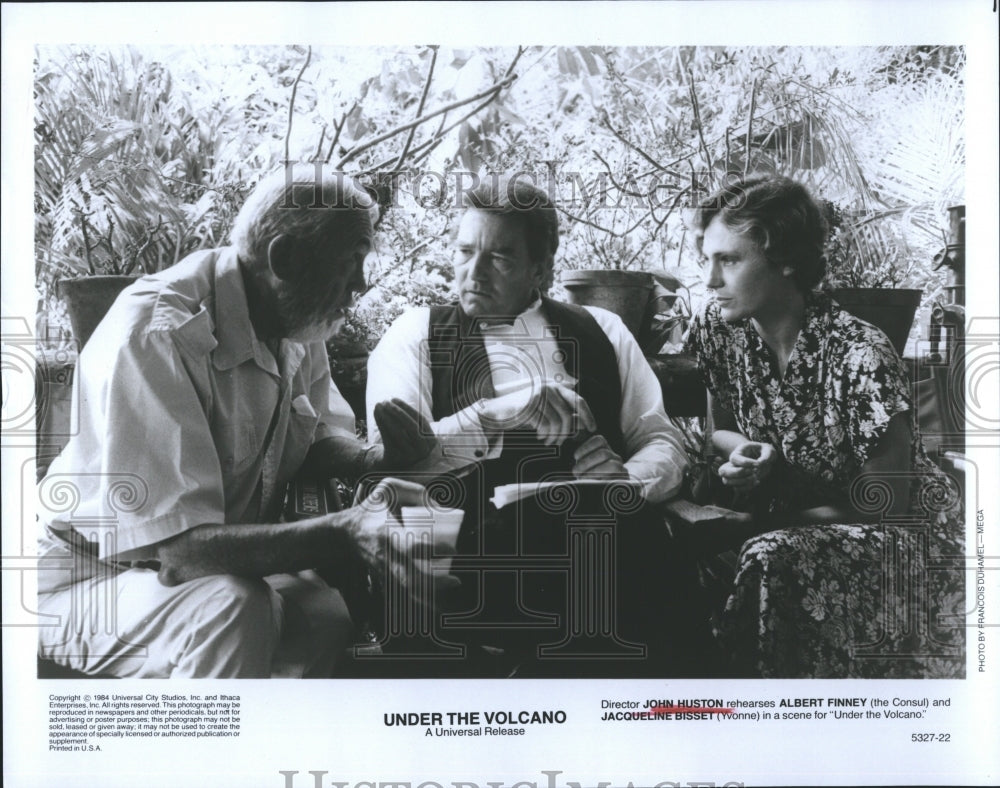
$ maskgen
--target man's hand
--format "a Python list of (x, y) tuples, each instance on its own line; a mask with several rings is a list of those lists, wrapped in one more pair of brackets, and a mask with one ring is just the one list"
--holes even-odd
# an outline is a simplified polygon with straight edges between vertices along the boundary
[(731, 453), (728, 461), (719, 467), (718, 472), (723, 484), (738, 490), (746, 490), (754, 488), (771, 473), (778, 459), (777, 449), (769, 443), (748, 441), (737, 446)]
[[(172, 586), (204, 576), (225, 574), (246, 577), (258, 577), (316, 569), (329, 573), (334, 585), (341, 579), (346, 582), (357, 573), (381, 583), (387, 570), (395, 573), (408, 571), (409, 556), (395, 554), (393, 546), (406, 545), (407, 540), (399, 538), (402, 527), (399, 520), (401, 506), (426, 505), (426, 491), (421, 485), (388, 477), (376, 485), (361, 503), (349, 509), (293, 522), (230, 524), (206, 523), (180, 533), (154, 545), (156, 559), (160, 562), (159, 579), (163, 585)], [(396, 539), (390, 539), (390, 532), (396, 532)]]
[(622, 478), (627, 479), (629, 475), (622, 458), (612, 450), (606, 439), (601, 435), (597, 434), (586, 439), (575, 451), (573, 473), (578, 478), (586, 477), (608, 479)]
[(547, 382), (484, 401), (478, 409), (480, 422), (485, 431), (500, 431), (516, 429), (534, 429), (540, 441), (547, 445), (560, 445), (566, 440), (585, 432), (596, 432), (597, 424), (587, 403), (570, 388), (553, 382)]
[(388, 477), (379, 483), (362, 502), (349, 510), (354, 515), (348, 527), (354, 553), (367, 567), (378, 597), (382, 598), (388, 574), (391, 574), (419, 605), (426, 606), (432, 603), (434, 589), (442, 590), (459, 584), (458, 579), (446, 574), (432, 572), (426, 553), (429, 545), (418, 543), (408, 548), (405, 531), (401, 523), (400, 509), (405, 506), (428, 506), (426, 488), (416, 483)]
[(352, 546), (358, 557), (375, 572), (383, 573), (389, 542), (388, 528), (401, 528), (400, 511), (403, 506), (426, 505), (426, 491), (424, 487), (416, 483), (393, 478), (386, 478), (379, 482), (360, 503), (348, 510), (350, 518), (345, 525)]
[(389, 401), (377, 403), (374, 408), (374, 416), (384, 448), (381, 459), (375, 464), (378, 470), (389, 472), (406, 470), (427, 457), (438, 447), (438, 442), (426, 418), (410, 405), (402, 400), (395, 398)]

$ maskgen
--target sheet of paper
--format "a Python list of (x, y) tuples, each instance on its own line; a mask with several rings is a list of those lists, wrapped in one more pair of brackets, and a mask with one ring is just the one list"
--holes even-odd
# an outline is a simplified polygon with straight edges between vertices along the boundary
[(581, 487), (598, 487), (612, 485), (626, 485), (638, 488), (640, 484), (626, 480), (577, 479), (564, 481), (508, 484), (496, 487), (490, 500), (498, 510), (527, 497), (538, 495), (540, 492), (562, 486)]
[(708, 521), (728, 519), (733, 521), (750, 519), (748, 514), (713, 505), (699, 505), (683, 499), (676, 499), (668, 502), (664, 505), (666, 509), (690, 523), (695, 523)]

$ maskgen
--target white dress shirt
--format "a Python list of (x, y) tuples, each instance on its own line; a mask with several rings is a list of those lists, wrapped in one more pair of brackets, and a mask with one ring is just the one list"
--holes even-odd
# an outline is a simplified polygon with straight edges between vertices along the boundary
[[(617, 315), (598, 307), (587, 308), (615, 349), (621, 386), (620, 425), (626, 449), (625, 467), (632, 479), (641, 483), (647, 501), (658, 502), (673, 496), (680, 487), (687, 460), (679, 431), (670, 422), (664, 411), (660, 384), (631, 333)], [(402, 399), (432, 420), (432, 380), (428, 355), (429, 308), (421, 307), (404, 313), (390, 326), (369, 359), (366, 401), (369, 439), (380, 440), (373, 414), (374, 404), (394, 398)], [(481, 330), (495, 390), (499, 395), (552, 380), (571, 387), (576, 381), (566, 372), (555, 339), (555, 331), (545, 316), (539, 299), (509, 325), (492, 325)], [(430, 424), (441, 445), (444, 465), (454, 470), (501, 455), (502, 439), (490, 443), (472, 407)]]

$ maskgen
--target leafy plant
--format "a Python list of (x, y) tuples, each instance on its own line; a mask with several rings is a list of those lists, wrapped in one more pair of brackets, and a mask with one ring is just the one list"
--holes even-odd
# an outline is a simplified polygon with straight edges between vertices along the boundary
[(699, 296), (701, 275), (685, 228), (683, 210), (734, 173), (779, 172), (805, 182), (815, 195), (835, 206), (836, 230), (830, 244), (831, 280), (939, 286), (944, 276), (930, 271), (947, 205), (963, 201), (963, 50), (951, 47), (694, 47), (358, 48), (248, 47), (199, 48), (40, 48), (36, 65), (36, 269), (45, 309), (53, 309), (47, 285), (58, 276), (117, 271), (146, 272), (169, 265), (195, 248), (223, 244), (233, 216), (253, 182), (284, 160), (323, 162), (349, 171), (373, 188), (383, 208), (369, 284), (345, 338), (370, 348), (391, 318), (408, 304), (441, 302), (449, 297), (451, 271), (443, 238), (458, 211), (458, 191), (486, 173), (522, 171), (552, 192), (563, 218), (558, 268), (670, 269)]
[[(415, 166), (455, 140), (463, 124), (492, 103), (517, 78), (513, 70), (521, 51), (503, 52), (507, 67), (496, 76), (470, 88), (455, 84), (470, 56), (449, 49), (447, 67), (439, 66), (437, 46), (398, 51), (340, 50), (299, 47), (223, 47), (207, 50), (174, 47), (112, 50), (76, 46), (38, 49), (35, 74), (35, 223), (36, 275), (44, 317), (62, 321), (53, 286), (57, 278), (108, 273), (150, 273), (170, 265), (195, 249), (223, 244), (233, 219), (254, 181), (286, 160), (325, 161), (370, 181), (386, 207), (395, 200), (384, 170)], [(491, 57), (479, 58), (493, 67)]]
[(35, 190), (36, 272), (40, 279), (107, 273), (151, 273), (171, 264), (191, 250), (214, 242), (234, 215), (248, 189), (238, 177), (222, 183), (220, 177), (236, 175), (220, 165), (219, 158), (238, 119), (216, 98), (195, 104), (196, 95), (161, 60), (150, 58), (131, 47), (117, 52), (72, 47), (40, 52), (36, 61)]
[(914, 285), (920, 268), (917, 264), (917, 253), (910, 249), (897, 224), (883, 221), (885, 214), (858, 214), (843, 210), (833, 203), (825, 201), (821, 204), (830, 231), (825, 249), (826, 269), (823, 285), (827, 288), (896, 288)]

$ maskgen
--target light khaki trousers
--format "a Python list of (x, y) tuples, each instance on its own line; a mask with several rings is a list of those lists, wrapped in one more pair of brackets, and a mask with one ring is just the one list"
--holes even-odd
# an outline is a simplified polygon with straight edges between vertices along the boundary
[(86, 571), (79, 571), (80, 559), (66, 546), (54, 540), (43, 547), (44, 555), (39, 573), (38, 609), (40, 622), (39, 655), (83, 673), (132, 678), (214, 678), (323, 677), (332, 675), (337, 659), (353, 641), (353, 625), (341, 594), (311, 571), (254, 579), (223, 575), (209, 576), (170, 587), (161, 585), (153, 569), (120, 570), (92, 561)]

